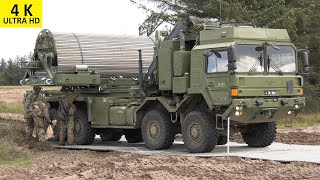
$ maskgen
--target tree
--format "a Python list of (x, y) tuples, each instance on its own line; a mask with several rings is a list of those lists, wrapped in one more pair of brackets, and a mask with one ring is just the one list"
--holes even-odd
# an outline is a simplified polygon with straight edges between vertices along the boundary
[(26, 56), (24, 57), (17, 56), (15, 59), (16, 60), (9, 59), (6, 63), (5, 69), (2, 74), (3, 74), (4, 81), (3, 85), (19, 85), (20, 83), (20, 81), (24, 73), (24, 72), (21, 68), (21, 61), (25, 60)]
[(4, 73), (6, 69), (6, 63), (4, 59), (2, 57), (0, 65), (0, 83), (1, 87), (3, 85), (5, 85), (5, 78)]
[(3, 72), (6, 70), (6, 64), (5, 59), (2, 58), (1, 60), (0, 67), (0, 71)]

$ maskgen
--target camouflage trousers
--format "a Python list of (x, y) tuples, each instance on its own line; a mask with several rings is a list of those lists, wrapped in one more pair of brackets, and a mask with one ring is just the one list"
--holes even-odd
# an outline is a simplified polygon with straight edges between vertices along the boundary
[(41, 142), (45, 142), (45, 136), (44, 125), (44, 121), (43, 117), (36, 116), (32, 115), (27, 115), (27, 123), (26, 134), (26, 138), (27, 140), (31, 139), (33, 132), (34, 128), (35, 129), (37, 138)]
[(34, 127), (34, 120), (32, 116), (33, 115), (27, 114), (26, 120), (27, 120), (26, 134), (26, 138), (27, 140), (31, 139), (33, 133)]
[[(59, 143), (60, 145), (64, 145), (65, 144), (66, 134), (67, 136), (67, 141), (70, 145), (74, 144), (74, 116), (70, 116), (63, 119), (66, 119), (64, 120), (60, 120), (60, 126)], [(67, 130), (67, 134), (66, 132)]]

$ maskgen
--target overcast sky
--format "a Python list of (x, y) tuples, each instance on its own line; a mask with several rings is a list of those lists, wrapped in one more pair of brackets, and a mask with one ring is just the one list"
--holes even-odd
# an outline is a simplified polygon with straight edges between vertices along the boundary
[(33, 50), (36, 38), (41, 29), (45, 28), (55, 32), (89, 33), (110, 34), (117, 34), (138, 35), (138, 26), (145, 20), (146, 15), (142, 10), (131, 4), (129, 0), (43, 0), (43, 28), (0, 28), (0, 58), (14, 58), (18, 55), (22, 56), (27, 54)]

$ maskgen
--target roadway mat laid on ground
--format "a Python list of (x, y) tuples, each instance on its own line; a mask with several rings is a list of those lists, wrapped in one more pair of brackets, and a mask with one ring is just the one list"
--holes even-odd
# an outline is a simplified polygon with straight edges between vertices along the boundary
[(222, 156), (234, 156), (250, 158), (255, 159), (262, 159), (280, 161), (288, 162), (295, 161), (300, 161), (309, 162), (320, 163), (320, 145), (297, 145), (278, 143), (274, 143), (268, 147), (260, 148), (253, 148), (249, 147), (245, 144), (230, 142), (230, 154), (227, 154), (227, 146), (225, 145), (216, 146), (216, 147), (212, 152), (208, 153), (188, 153), (184, 146), (182, 141), (175, 141), (171, 148), (164, 150), (151, 150), (146, 148), (143, 143), (128, 143), (122, 137), (120, 141), (114, 142), (104, 142), (99, 139), (101, 138), (96, 138), (95, 142), (91, 145), (87, 145), (59, 146), (57, 142), (50, 142), (51, 145), (58, 148), (81, 150), (108, 151), (114, 151), (136, 153), (146, 155), (160, 154), (165, 155), (193, 156), (203, 157)]

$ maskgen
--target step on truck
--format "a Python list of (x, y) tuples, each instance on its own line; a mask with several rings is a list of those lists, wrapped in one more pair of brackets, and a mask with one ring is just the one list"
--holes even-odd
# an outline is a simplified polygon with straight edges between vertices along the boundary
[[(151, 37), (62, 33), (54, 33), (47, 29), (41, 31), (36, 40), (33, 57), (28, 61), (22, 62), (22, 67), (27, 70), (20, 84), (28, 86), (67, 86), (71, 89), (80, 86), (80, 94), (74, 103), (77, 108), (75, 115), (75, 143), (80, 144), (92, 144), (96, 135), (100, 135), (102, 141), (117, 141), (124, 135), (128, 143), (144, 142), (147, 148), (157, 150), (170, 148), (174, 141), (176, 134), (181, 133), (185, 147), (191, 153), (211, 152), (218, 145), (227, 144), (227, 119), (230, 119), (230, 134), (240, 132), (245, 143), (252, 147), (267, 147), (275, 140), (277, 120), (295, 117), (305, 104), (302, 73), (308, 73), (308, 54), (306, 50), (297, 50), (290, 40), (288, 33), (285, 29), (260, 28), (230, 24), (218, 24), (208, 21), (193, 21), (191, 16), (187, 21), (177, 23), (171, 33), (164, 31), (157, 31), (153, 41)], [(59, 90), (44, 90), (46, 100), (50, 103), (50, 115), (53, 120), (57, 118), (58, 101), (60, 94)], [(55, 130), (55, 139), (59, 135), (57, 126)]]

